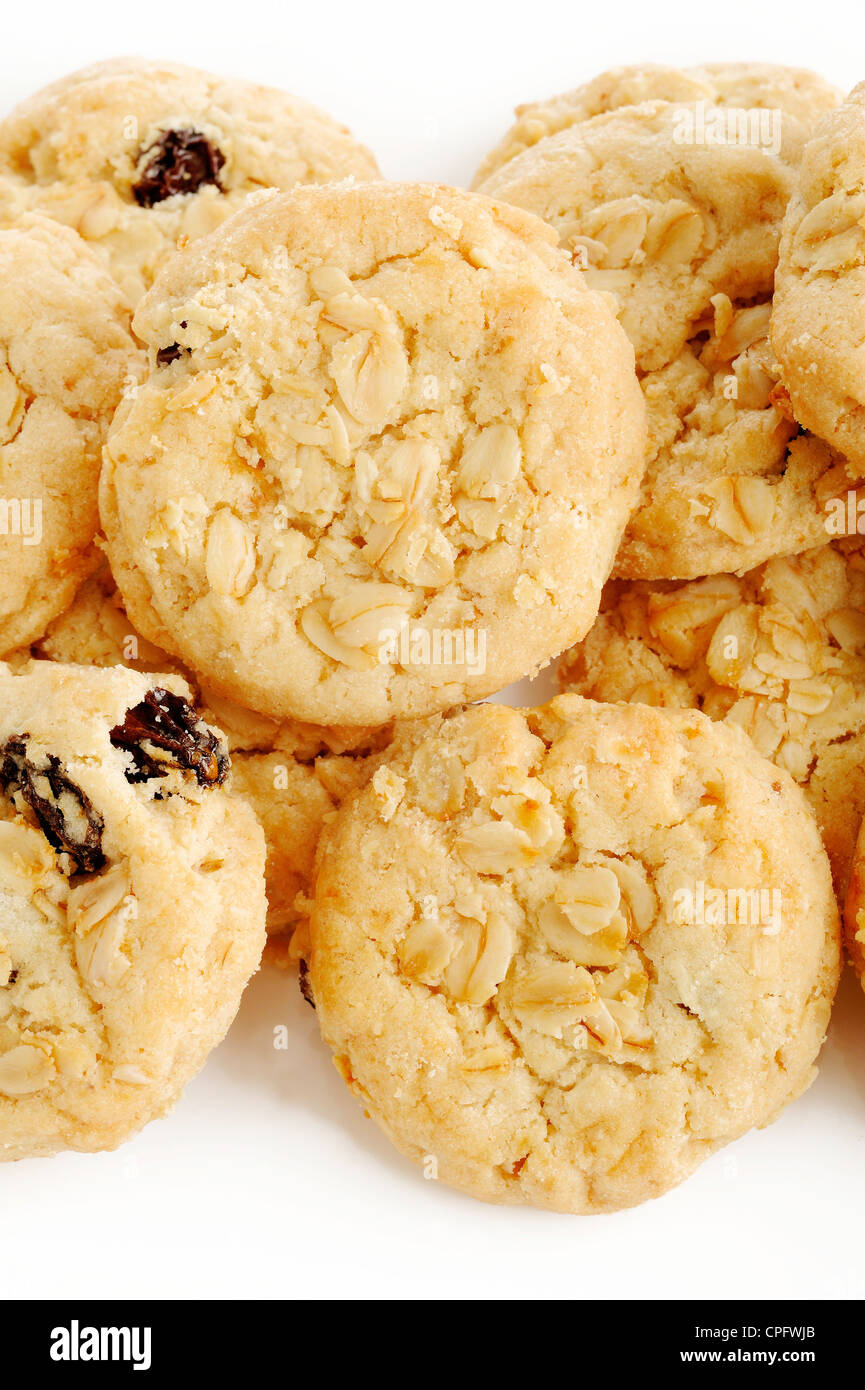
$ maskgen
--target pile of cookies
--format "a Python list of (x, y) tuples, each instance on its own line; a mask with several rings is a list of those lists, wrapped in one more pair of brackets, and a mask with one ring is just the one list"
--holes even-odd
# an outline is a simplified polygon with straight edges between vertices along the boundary
[[(810, 72), (756, 65), (617, 69), (566, 95), (525, 108), (468, 190), (384, 181), (371, 154), (325, 114), (284, 93), (165, 64), (115, 61), (80, 72), (33, 96), (0, 124), (0, 1157), (112, 1148), (171, 1106), (226, 1030), (261, 956), (297, 975), (346, 1083), (399, 1149), (441, 1180), (483, 1199), (579, 1212), (611, 1211), (663, 1193), (725, 1143), (770, 1120), (812, 1081), (840, 971), (840, 903), (855, 965), (865, 970), (865, 843), (855, 852), (865, 804), (865, 490), (865, 198), (865, 87), (846, 98)], [(534, 710), (482, 701), (561, 656), (562, 695)]]

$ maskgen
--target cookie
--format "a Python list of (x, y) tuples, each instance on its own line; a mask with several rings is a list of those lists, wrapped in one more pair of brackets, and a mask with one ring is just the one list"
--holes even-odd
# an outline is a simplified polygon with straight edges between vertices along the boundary
[[(649, 418), (648, 458), (640, 499), (613, 569), (619, 577), (637, 579), (686, 578), (752, 567), (770, 557), (818, 544), (825, 536), (825, 504), (842, 462), (828, 448), (801, 435), (768, 337), (781, 218), (793, 188), (807, 126), (779, 109), (771, 143), (709, 142), (705, 132), (715, 120), (728, 122), (732, 112), (721, 107), (656, 101), (614, 110), (544, 138), (487, 179), (483, 189), (551, 220), (593, 287), (610, 289), (619, 304), (619, 316), (635, 346)], [(851, 485), (842, 467), (842, 488)]]
[(586, 639), (562, 660), (559, 673), (564, 687), (595, 699), (698, 708), (713, 719), (744, 728), (760, 753), (790, 773), (802, 788), (816, 816), (831, 861), (836, 887), (842, 902), (855, 840), (865, 803), (865, 540), (857, 536), (828, 544), (800, 556), (776, 558), (740, 577), (722, 574), (684, 585), (610, 584), (598, 621)]
[(849, 887), (845, 907), (845, 938), (848, 952), (861, 984), (865, 987), (865, 822), (858, 832), (851, 870)]
[(341, 125), (305, 101), (278, 90), (169, 63), (120, 59), (94, 65), (67, 77), (27, 99), (0, 124), (0, 172), (18, 183), (26, 203), (74, 227), (106, 260), (133, 305), (171, 252), (213, 228), (241, 206), (250, 193), (268, 187), (289, 188), (299, 182), (324, 182), (354, 176), (367, 179), (379, 176), (374, 157)]
[(132, 621), (150, 640), (181, 656), (217, 693), (277, 718), (372, 727), (488, 694), (547, 662), (588, 629), (636, 492), (644, 455), (644, 413), (630, 346), (601, 297), (587, 291), (541, 222), (516, 210), (440, 186), (371, 184), (300, 189), (259, 203), (170, 264), (135, 316), (135, 330), (150, 349), (151, 375), (116, 418), (102, 473), (100, 505), (111, 565)]
[(791, 779), (758, 756), (741, 731), (712, 723), (697, 712), (600, 705), (570, 695), (534, 712), (481, 705), (447, 719), (387, 768), (342, 810), (322, 843), (313, 913), (310, 982), (321, 1030), (348, 1085), (399, 1150), (423, 1164), (425, 1173), (483, 1199), (581, 1213), (612, 1211), (659, 1195), (691, 1173), (710, 1154), (754, 1125), (765, 1125), (810, 1083), (839, 971), (839, 927), (826, 859), (810, 813)]
[[(389, 725), (375, 730), (321, 727), (289, 721), (278, 722), (219, 698), (206, 688), (195, 688), (196, 704), (203, 719), (223, 731), (231, 756), (230, 790), (247, 801), (263, 828), (266, 843), (267, 961), (282, 967), (308, 953), (308, 919), (314, 858), (321, 830), (340, 803), (371, 776), (393, 736)], [(123, 666), (152, 674), (170, 672), (194, 683), (181, 664), (139, 635), (130, 624), (108, 568), (105, 564), (84, 583), (70, 606), (33, 647), (15, 652), (9, 662), (19, 666), (33, 658), (89, 666)]]
[(109, 422), (126, 386), (132, 383), (144, 363), (130, 333), (128, 317), (116, 285), (77, 234), (46, 219), (27, 215), (12, 229), (0, 230), (0, 460), (3, 495), (0, 499), (0, 655), (37, 638), (70, 602), (78, 586), (99, 562), (94, 538), (98, 525), (97, 490), (101, 451)]
[(860, 477), (865, 475), (865, 210), (865, 84), (858, 85), (838, 110), (826, 116), (804, 150), (799, 180), (784, 221), (773, 314), (772, 338), (797, 418), (848, 458)]
[(526, 104), (516, 109), (517, 120), (500, 143), (482, 163), (473, 183), (477, 187), (502, 165), (547, 136), (601, 114), (653, 100), (690, 103), (699, 101), (711, 105), (730, 107), (746, 113), (775, 110), (805, 122), (812, 122), (841, 103), (842, 93), (818, 75), (808, 70), (772, 64), (726, 63), (681, 69), (659, 64), (632, 65), (614, 68), (573, 90), (545, 101)]
[(126, 670), (99, 671), (35, 661), (18, 673), (0, 665), (0, 1159), (114, 1148), (173, 1105), (234, 1017), (245, 984), (258, 965), (264, 938), (264, 841), (251, 811), (221, 788), (229, 767), (225, 745), (186, 702), (187, 688), (173, 677), (157, 689), (147, 676)]
[(793, 413), (769, 339), (771, 296), (742, 305), (719, 293), (683, 351), (668, 365), (641, 377), (648, 418), (647, 466), (637, 507), (631, 518), (614, 565), (615, 576), (632, 579), (691, 579), (707, 574), (750, 569), (776, 555), (802, 551), (826, 542), (831, 505), (856, 487), (855, 471), (823, 441), (801, 430)]

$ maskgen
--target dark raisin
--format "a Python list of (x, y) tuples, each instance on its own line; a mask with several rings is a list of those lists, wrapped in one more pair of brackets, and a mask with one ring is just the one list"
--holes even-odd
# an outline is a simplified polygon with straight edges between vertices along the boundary
[(10, 974), (7, 983), (8, 987), (9, 986), (15, 985), (19, 977), (19, 973), (18, 969), (13, 969)]
[(75, 864), (77, 871), (87, 873), (100, 871), (106, 861), (101, 848), (104, 822), (84, 792), (69, 779), (61, 762), (56, 756), (49, 754), (38, 763), (30, 760), (27, 753), (29, 734), (22, 734), (7, 740), (0, 748), (0, 783), (8, 795), (19, 793), (36, 818), (47, 839), (54, 849), (68, 854)]
[(159, 367), (166, 366), (178, 360), (185, 354), (189, 353), (191, 349), (182, 347), (178, 343), (174, 343), (159, 349), (156, 356), (156, 362)]
[(172, 196), (193, 194), (206, 184), (220, 187), (219, 174), (225, 162), (225, 156), (202, 133), (191, 128), (165, 131), (140, 157), (142, 172), (132, 191), (136, 201), (142, 207), (150, 208)]
[(302, 960), (299, 963), (299, 985), (302, 996), (311, 1007), (315, 1009), (315, 1003), (310, 980), (309, 979), (309, 968), (306, 961)]
[(203, 723), (194, 709), (185, 699), (162, 688), (155, 688), (148, 692), (143, 701), (127, 711), (124, 722), (110, 730), (110, 741), (116, 747), (126, 749), (131, 755), (134, 767), (126, 772), (127, 781), (135, 783), (165, 776), (175, 768), (191, 770), (202, 787), (221, 785), (227, 777), (230, 765), (229, 759), (216, 734)]

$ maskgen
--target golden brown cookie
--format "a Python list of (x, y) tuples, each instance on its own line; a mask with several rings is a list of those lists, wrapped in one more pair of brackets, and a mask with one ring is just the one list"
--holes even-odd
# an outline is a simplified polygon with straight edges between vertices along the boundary
[(427, 734), (397, 756), (340, 812), (321, 846), (312, 925), (311, 988), (321, 1028), (347, 1084), (395, 1145), (433, 1176), (483, 1199), (584, 1213), (615, 1210), (659, 1195), (691, 1173), (704, 1158), (754, 1125), (765, 1125), (809, 1083), (825, 1032), (839, 968), (839, 926), (825, 853), (803, 796), (788, 776), (760, 757), (742, 733), (692, 712), (601, 705), (569, 696), (533, 712), (486, 704), (429, 724)]

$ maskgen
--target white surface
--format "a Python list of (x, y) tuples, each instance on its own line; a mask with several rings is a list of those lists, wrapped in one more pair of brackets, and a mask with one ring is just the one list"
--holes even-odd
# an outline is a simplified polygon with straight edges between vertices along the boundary
[[(581, 1219), (482, 1206), (423, 1179), (362, 1116), (319, 1043), (313, 1014), (299, 997), (294, 978), (265, 971), (250, 985), (236, 1026), (174, 1113), (114, 1155), (34, 1161), (0, 1169), (0, 1297), (393, 1297), (397, 1298), (768, 1297), (862, 1298), (865, 1292), (860, 1236), (865, 1211), (865, 1001), (852, 979), (845, 980), (818, 1082), (771, 1128), (723, 1151), (666, 1199), (615, 1217)], [(845, 87), (864, 77), (861, 0), (789, 0), (782, 8), (752, 0), (592, 3), (473, 3), (469, 0), (287, 4), (283, 0), (153, 6), (46, 0), (3, 7), (3, 106), (65, 72), (99, 58), (137, 52), (282, 85), (340, 116), (375, 150), (386, 176), (463, 182), (504, 130), (514, 103), (563, 91), (613, 64), (636, 61), (774, 60), (812, 66)], [(288, 1025), (290, 1050), (274, 1051), (273, 1029)]]

